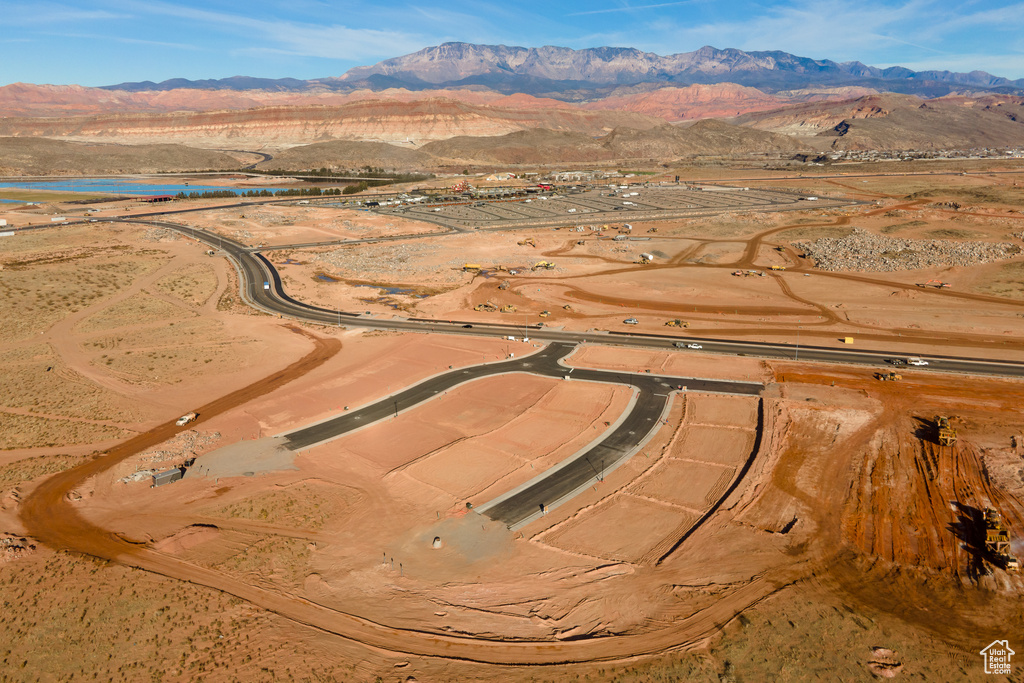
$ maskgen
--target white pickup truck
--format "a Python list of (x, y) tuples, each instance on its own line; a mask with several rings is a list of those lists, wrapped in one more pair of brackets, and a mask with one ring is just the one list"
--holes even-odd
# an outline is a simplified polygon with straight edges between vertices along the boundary
[(929, 362), (918, 357), (910, 357), (906, 360), (908, 365), (919, 366), (925, 366), (929, 365)]
[(183, 426), (195, 420), (198, 416), (198, 414), (194, 412), (191, 412), (187, 414), (180, 417), (176, 422), (176, 426)]

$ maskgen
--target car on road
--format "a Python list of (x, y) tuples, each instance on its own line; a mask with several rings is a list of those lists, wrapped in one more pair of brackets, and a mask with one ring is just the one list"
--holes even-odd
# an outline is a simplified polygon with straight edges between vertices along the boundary
[(929, 362), (920, 358), (916, 357), (912, 357), (907, 359), (907, 364), (917, 366), (925, 366), (929, 365)]
[(892, 358), (894, 359), (888, 359), (887, 362), (894, 366), (900, 366), (905, 364), (905, 361), (901, 359), (897, 358)]
[(688, 345), (687, 343), (687, 348), (692, 349), (702, 349), (702, 345), (695, 343), (689, 343)]
[(628, 318), (623, 321), (624, 324), (634, 325), (638, 324), (638, 320), (635, 318)]
[(462, 327), (465, 329), (472, 329), (474, 325), (470, 324), (464, 324)]

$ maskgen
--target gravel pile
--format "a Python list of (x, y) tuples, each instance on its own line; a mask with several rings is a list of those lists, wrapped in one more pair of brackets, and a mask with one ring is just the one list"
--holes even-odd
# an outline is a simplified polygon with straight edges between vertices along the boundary
[(147, 242), (174, 241), (181, 239), (178, 233), (165, 228), (147, 228), (141, 236), (141, 240)]
[(157, 450), (146, 450), (139, 459), (142, 462), (164, 462), (170, 460), (179, 462), (197, 455), (219, 440), (221, 436), (219, 432), (201, 433), (195, 430), (188, 430), (180, 433)]
[(340, 273), (344, 276), (362, 279), (379, 279), (383, 281), (409, 279), (428, 279), (433, 282), (455, 283), (464, 280), (462, 273), (452, 269), (461, 267), (465, 262), (458, 259), (452, 259), (446, 262), (429, 263), (430, 257), (436, 255), (436, 249), (430, 246), (415, 244), (378, 244), (370, 249), (342, 248), (318, 254), (312, 260), (322, 263), (331, 270)]
[(802, 241), (792, 243), (812, 258), (818, 268), (827, 271), (895, 271), (910, 270), (941, 266), (968, 266), (1010, 258), (1020, 253), (1021, 247), (1012, 244), (969, 241), (903, 239), (876, 235), (858, 228), (848, 236), (841, 238), (821, 238), (814, 241)]

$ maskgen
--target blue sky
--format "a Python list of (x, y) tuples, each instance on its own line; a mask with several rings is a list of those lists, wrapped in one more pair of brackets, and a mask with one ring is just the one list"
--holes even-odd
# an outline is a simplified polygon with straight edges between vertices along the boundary
[(416, 1), (252, 0), (243, 3), (224, 0), (0, 0), (0, 84), (23, 82), (96, 86), (144, 80), (220, 78), (234, 76), (314, 78), (339, 75), (352, 66), (372, 63), (448, 41), (528, 46), (555, 45), (576, 48), (603, 46), (634, 47), (663, 55), (691, 51), (705, 45), (753, 50), (780, 50), (807, 57), (840, 61), (858, 60), (873, 66), (903, 65), (915, 69), (983, 70), (1007, 78), (1024, 78), (1024, 3), (1007, 0), (908, 0), (903, 2), (834, 0), (680, 0), (597, 0), (544, 3), (485, 2), (477, 0)]

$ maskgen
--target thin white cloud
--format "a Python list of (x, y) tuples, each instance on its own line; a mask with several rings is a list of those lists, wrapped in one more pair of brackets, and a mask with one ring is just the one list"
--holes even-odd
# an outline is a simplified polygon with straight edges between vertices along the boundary
[(280, 50), (285, 53), (299, 56), (351, 60), (360, 59), (368, 55), (393, 55), (408, 52), (414, 46), (421, 46), (423, 39), (404, 32), (376, 29), (353, 29), (339, 24), (329, 25), (316, 25), (284, 21), (269, 21), (248, 16), (203, 10), (160, 2), (136, 2), (132, 0), (126, 4), (139, 14), (151, 14), (218, 25), (250, 37), (253, 43), (268, 43), (254, 46)]
[(53, 33), (44, 35), (49, 35), (60, 38), (79, 38), (100, 41), (104, 41), (152, 46), (194, 51), (201, 51), (205, 49), (192, 44), (161, 41), (119, 36), (93, 34), (89, 33), (70, 33), (62, 32), (58, 34)]
[(700, 24), (684, 24), (677, 22), (670, 28), (663, 24), (658, 34), (671, 37), (672, 45), (650, 45), (650, 49), (677, 52), (709, 44), (719, 47), (733, 47), (745, 50), (781, 50), (802, 56), (836, 60), (864, 60), (864, 55), (892, 44), (891, 34), (904, 34), (906, 26), (919, 22), (931, 3), (927, 0), (912, 0), (896, 6), (874, 3), (862, 3), (852, 9), (846, 0), (828, 0), (816, 2), (802, 0), (791, 5), (773, 7), (766, 13), (739, 20)]
[(0, 0), (0, 14), (3, 18), (3, 26), (8, 27), (28, 27), (66, 23), (77, 23), (91, 21), (107, 21), (125, 19), (125, 15), (103, 10), (87, 10), (58, 3), (44, 2), (35, 2), (29, 3)]
[(637, 12), (655, 9), (692, 4), (696, 0), (683, 0), (675, 2), (669, 2), (635, 6), (625, 5), (618, 7), (584, 11), (571, 13), (565, 16), (579, 16), (627, 12)]

